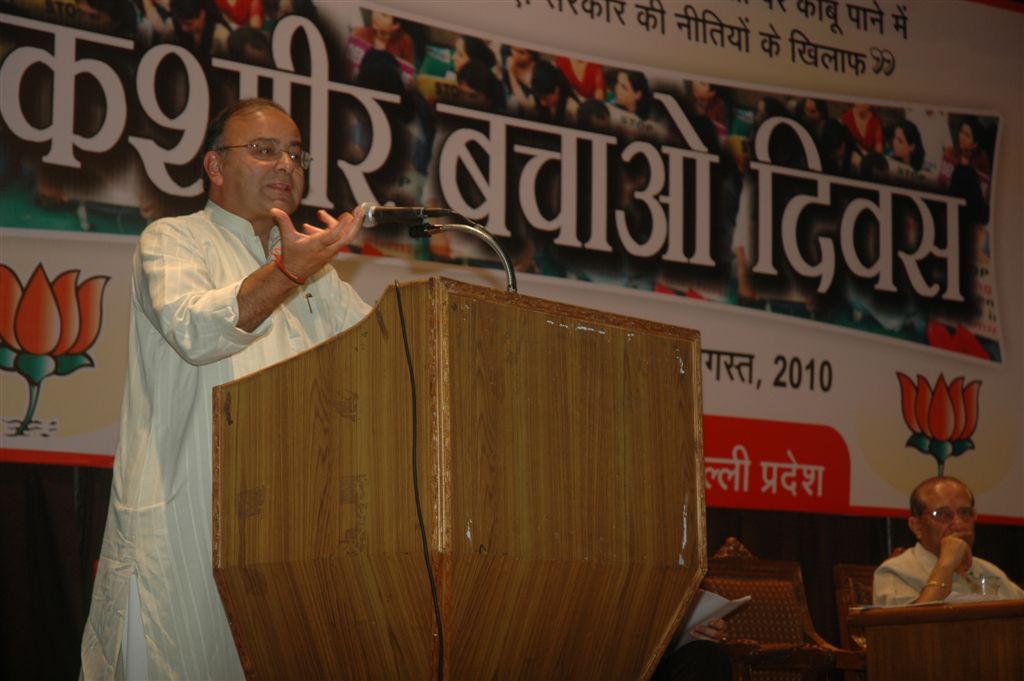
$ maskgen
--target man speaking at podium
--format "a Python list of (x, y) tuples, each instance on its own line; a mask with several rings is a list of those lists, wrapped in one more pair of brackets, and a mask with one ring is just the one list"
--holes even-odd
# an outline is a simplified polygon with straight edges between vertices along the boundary
[[(205, 141), (203, 165), (208, 201), (204, 210), (191, 215), (157, 220), (142, 233), (134, 256), (127, 375), (109, 509), (91, 607), (82, 642), (82, 676), (86, 679), (136, 678), (230, 679), (244, 676), (213, 577), (211, 527), (212, 485), (212, 387), (285, 359), (350, 327), (366, 314), (369, 308), (329, 263), (340, 248), (353, 240), (362, 219), (361, 209), (334, 217), (321, 209), (318, 214), (323, 226), (296, 228), (289, 217), (299, 205), (310, 160), (294, 120), (273, 101), (252, 98), (227, 107), (210, 122)], [(305, 418), (309, 413), (298, 404), (281, 404), (281, 418)]]
[(911, 494), (909, 526), (919, 542), (914, 547), (882, 563), (874, 574), (873, 599), (877, 605), (903, 605), (915, 602), (944, 600), (953, 593), (978, 595), (985, 598), (1002, 599), (1023, 599), (1024, 591), (996, 566), (973, 555), (976, 514), (973, 492), (961, 481), (951, 477), (934, 477), (921, 482)]

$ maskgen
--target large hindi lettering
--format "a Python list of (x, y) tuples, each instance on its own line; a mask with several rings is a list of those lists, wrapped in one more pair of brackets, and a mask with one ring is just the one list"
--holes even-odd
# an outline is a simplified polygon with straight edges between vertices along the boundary
[[(76, 168), (81, 166), (75, 150), (101, 153), (110, 150), (122, 136), (127, 118), (127, 107), (124, 89), (119, 76), (109, 64), (95, 59), (78, 59), (77, 54), (78, 42), (87, 42), (129, 51), (134, 47), (133, 41), (15, 16), (2, 14), (0, 21), (29, 30), (50, 33), (53, 37), (53, 52), (27, 45), (15, 48), (4, 60), (0, 69), (0, 112), (13, 133), (23, 140), (34, 142), (50, 142), (49, 150), (42, 160), (46, 163)], [(36, 127), (25, 117), (19, 96), (26, 72), (35, 65), (41, 65), (52, 71), (54, 92), (61, 95), (51, 97), (50, 124), (45, 127)], [(75, 101), (76, 83), (79, 76), (89, 76), (97, 82), (103, 95), (105, 108), (99, 128), (91, 137), (75, 133), (74, 107), (67, 104)]]
[[(836, 280), (838, 268), (834, 229), (819, 231), (815, 236), (818, 258), (811, 263), (798, 236), (806, 210), (814, 206), (841, 208), (838, 227), (839, 254), (847, 272), (859, 279), (869, 280), (876, 291), (897, 292), (897, 261), (916, 296), (925, 299), (938, 297), (945, 301), (962, 302), (966, 299), (961, 270), (959, 209), (967, 204), (963, 198), (832, 175), (824, 174), (817, 148), (806, 129), (790, 118), (776, 117), (768, 120), (759, 129), (755, 141), (755, 159), (750, 166), (757, 174), (758, 189), (757, 258), (752, 270), (759, 275), (781, 276), (776, 260), (775, 238), (780, 235), (786, 263), (800, 277), (817, 281), (816, 292), (826, 293)], [(807, 169), (777, 165), (770, 160), (769, 147), (772, 135), (781, 127), (793, 132), (806, 161)], [(914, 208), (903, 216), (919, 225), (916, 245), (906, 251), (897, 247), (893, 226), (895, 216), (894, 197), (901, 198)], [(779, 177), (798, 179), (815, 187), (814, 193), (797, 193), (785, 202), (779, 220), (776, 216), (775, 198)], [(856, 245), (863, 213), (873, 218), (868, 227), (877, 254), (873, 263), (864, 263)], [(926, 258), (945, 263), (938, 276), (929, 277), (922, 268)], [(868, 194), (842, 203), (837, 201), (833, 191), (837, 188)], [(943, 218), (942, 234), (937, 234), (936, 213)]]
[[(965, 327), (989, 359), (1001, 358), (991, 253), (990, 205), (998, 118), (897, 104), (866, 104), (708, 81), (675, 73), (617, 67), (473, 36), (494, 54), (523, 55), (557, 86), (555, 93), (528, 92), (514, 76), (515, 62), (486, 66), (472, 78), (454, 66), (458, 40), (447, 31), (409, 30), (415, 50), (398, 57), (365, 41), (371, 9), (325, 3), (320, 20), (295, 14), (275, 18), (260, 56), (232, 49), (197, 51), (165, 35), (127, 27), (117, 37), (10, 13), (0, 13), (0, 33), (12, 46), (0, 65), (3, 148), (39, 175), (10, 191), (53, 194), (33, 203), (43, 212), (50, 201), (136, 208), (130, 232), (156, 217), (195, 210), (204, 192), (198, 176), (204, 133), (211, 111), (239, 97), (270, 95), (294, 115), (312, 154), (302, 210), (330, 209), (362, 202), (447, 206), (502, 238), (522, 270), (743, 305), (932, 344), (938, 327)], [(857, 32), (906, 39), (908, 15), (900, 5), (884, 13), (875, 1), (799, 0), (771, 3), (772, 21), (757, 23), (737, 7), (614, 0), (520, 0), (520, 6), (562, 12), (585, 21), (632, 25), (648, 34), (746, 54), (856, 76), (893, 71), (895, 59), (885, 46), (850, 49), (820, 42), (819, 35)], [(921, 159), (898, 158), (889, 138), (916, 121), (928, 129), (978, 128), (982, 149), (970, 164), (940, 146)], [(423, 248), (398, 229), (360, 235), (352, 250), (475, 264), (488, 263), (493, 254), (456, 246)], [(708, 351), (714, 377), (754, 386), (753, 357)], [(876, 138), (847, 140), (853, 108), (872, 108)], [(786, 13), (802, 22), (798, 27), (781, 23)], [(10, 7), (31, 15), (28, 1)], [(399, 18), (410, 29), (419, 22)]]
[[(74, 168), (81, 166), (75, 150), (98, 153), (110, 150), (124, 135), (128, 109), (125, 85), (113, 67), (95, 59), (76, 59), (75, 49), (80, 40), (132, 52), (135, 43), (128, 40), (5, 14), (0, 19), (10, 25), (53, 34), (53, 53), (31, 46), (16, 47), (0, 67), (0, 85), (5, 93), (19, 93), (26, 70), (39, 63), (53, 71), (53, 88), (63, 96), (52, 98), (51, 124), (44, 128), (33, 126), (23, 114), (21, 98), (13, 96), (0, 97), (0, 111), (14, 134), (25, 141), (50, 142), (50, 151), (41, 159), (46, 163)], [(291, 15), (281, 20), (272, 38), (277, 69), (218, 58), (212, 59), (212, 67), (237, 74), (239, 97), (257, 96), (261, 79), (271, 81), (274, 99), (289, 109), (294, 86), (307, 87), (310, 98), (310, 118), (306, 127), (311, 148), (328, 149), (329, 92), (348, 94), (364, 107), (371, 125), (371, 147), (360, 163), (337, 161), (357, 201), (377, 201), (366, 177), (381, 168), (391, 153), (391, 127), (380, 102), (398, 103), (399, 95), (329, 81), (326, 45), (318, 29), (309, 19)], [(198, 180), (183, 187), (172, 178), (167, 167), (185, 164), (201, 152), (202, 135), (209, 116), (210, 95), (208, 81), (196, 57), (182, 47), (159, 43), (143, 53), (136, 72), (135, 90), (139, 105), (151, 122), (182, 134), (176, 146), (170, 149), (143, 135), (130, 135), (127, 140), (137, 151), (148, 177), (158, 189), (172, 196), (196, 196), (203, 190)], [(97, 80), (106, 101), (99, 129), (89, 137), (76, 133), (73, 118), (75, 107), (66, 105), (65, 94), (74, 101), (76, 79), (85, 74)], [(182, 110), (172, 116), (161, 108), (157, 95), (157, 72), (167, 60), (176, 60), (186, 74), (186, 97)], [(328, 156), (317, 153), (307, 175), (308, 192), (303, 204), (331, 209), (335, 207), (328, 195)], [(311, 69), (309, 76), (296, 73), (292, 58), (292, 43), (300, 29), (308, 46)]]

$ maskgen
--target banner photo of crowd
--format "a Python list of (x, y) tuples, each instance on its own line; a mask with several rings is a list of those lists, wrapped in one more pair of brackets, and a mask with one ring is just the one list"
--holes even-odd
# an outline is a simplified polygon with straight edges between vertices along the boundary
[[(294, 0), (119, 0), (86, 4), (11, 0), (0, 15), (0, 210), (3, 226), (137, 234), (151, 219), (200, 209), (205, 200), (200, 179), (203, 135), (209, 116), (238, 97), (272, 96), (297, 118), (312, 158), (302, 210), (346, 210), (362, 202), (449, 208), (486, 228), (505, 247), (518, 271), (694, 298), (839, 326), (999, 362), (1003, 359), (992, 262), (996, 228), (990, 217), (1000, 122), (998, 116), (953, 108), (873, 101), (707, 80), (693, 75), (607, 64), (484, 36), (476, 36), (355, 5)], [(414, 240), (403, 228), (364, 229), (352, 252), (488, 267), (501, 266), (487, 245), (459, 233)], [(717, 40), (750, 44), (749, 29), (719, 23)]]

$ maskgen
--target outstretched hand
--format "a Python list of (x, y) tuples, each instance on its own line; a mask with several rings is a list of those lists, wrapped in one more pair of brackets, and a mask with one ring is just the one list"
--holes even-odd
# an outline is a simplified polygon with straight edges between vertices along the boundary
[(270, 212), (279, 228), (281, 239), (281, 261), (287, 271), (304, 280), (319, 270), (333, 258), (338, 250), (352, 242), (361, 227), (364, 210), (358, 206), (354, 211), (342, 213), (336, 218), (324, 210), (316, 212), (324, 227), (318, 227), (304, 222), (302, 232), (296, 229), (289, 215), (279, 208), (271, 208)]
[(269, 262), (255, 271), (243, 280), (237, 294), (238, 310), (237, 328), (251, 332), (294, 292), (297, 284), (301, 284), (331, 261), (339, 249), (350, 243), (357, 234), (363, 220), (363, 210), (358, 208), (351, 213), (345, 212), (335, 218), (323, 210), (317, 212), (324, 226), (318, 227), (305, 223), (301, 232), (297, 230), (287, 213), (274, 207), (270, 212), (280, 231), (280, 253), (275, 256), (276, 263)]

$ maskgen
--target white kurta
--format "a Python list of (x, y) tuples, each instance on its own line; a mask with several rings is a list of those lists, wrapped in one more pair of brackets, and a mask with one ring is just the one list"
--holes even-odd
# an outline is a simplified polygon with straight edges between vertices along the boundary
[[(875, 572), (873, 582), (873, 600), (876, 605), (903, 605), (913, 602), (925, 587), (936, 564), (938, 558), (918, 542), (914, 547), (882, 563)], [(969, 595), (972, 591), (972, 581), (976, 583), (981, 576), (994, 576), (1000, 579), (999, 591), (991, 597), (1002, 599), (1024, 599), (1024, 590), (1017, 586), (999, 567), (974, 555), (966, 577), (955, 573), (951, 587), (953, 593)]]
[[(250, 223), (209, 202), (205, 210), (188, 216), (159, 220), (144, 230), (134, 256), (128, 366), (109, 510), (91, 607), (82, 642), (82, 676), (86, 679), (114, 679), (121, 644), (131, 573), (137, 573), (150, 673), (152, 678), (205, 679), (244, 678), (213, 576), (211, 529), (212, 483), (212, 388), (291, 356), (344, 330), (362, 318), (370, 309), (330, 265), (314, 275), (250, 334), (237, 328), (237, 292), (243, 279), (268, 261)], [(280, 241), (276, 226), (271, 233), (271, 247)]]

